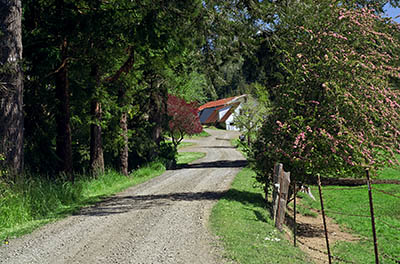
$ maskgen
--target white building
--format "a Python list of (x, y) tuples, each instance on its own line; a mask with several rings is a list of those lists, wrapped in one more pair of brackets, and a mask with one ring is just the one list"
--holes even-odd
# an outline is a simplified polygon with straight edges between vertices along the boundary
[(241, 105), (246, 99), (247, 95), (241, 95), (239, 96), (226, 98), (215, 101), (209, 102), (203, 105), (198, 108), (201, 125), (202, 124), (212, 125), (221, 124), (226, 127), (227, 130), (234, 130), (238, 131), (239, 130), (234, 124), (234, 116), (239, 114)]

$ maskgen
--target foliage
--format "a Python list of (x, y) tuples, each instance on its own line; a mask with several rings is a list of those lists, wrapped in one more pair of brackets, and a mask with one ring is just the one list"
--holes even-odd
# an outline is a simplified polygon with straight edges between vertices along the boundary
[[(268, 92), (265, 96), (258, 96), (255, 98), (251, 95), (247, 95), (244, 103), (241, 103), (241, 107), (239, 111), (239, 114), (234, 116), (234, 123), (246, 137), (248, 141), (248, 147), (250, 147), (251, 143), (255, 138), (257, 129), (260, 128), (264, 120), (269, 112), (270, 104), (268, 96)], [(261, 93), (267, 93), (261, 89), (261, 86), (257, 84), (254, 84), (254, 88)]]
[(202, 132), (202, 126), (201, 126), (197, 110), (197, 106), (196, 103), (188, 103), (184, 100), (172, 95), (168, 95), (168, 105), (167, 109), (169, 118), (170, 116), (169, 127), (169, 132), (173, 143), (176, 147), (181, 142), (185, 135), (193, 135)]
[(291, 243), (285, 239), (284, 235), (277, 231), (271, 218), (268, 210), (265, 209), (265, 204), (263, 196), (259, 188), (254, 187), (254, 179), (255, 173), (251, 170), (246, 168), (239, 172), (232, 184), (232, 187), (224, 195), (213, 208), (210, 219), (212, 229), (221, 240), (229, 258), (239, 263), (311, 263), (305, 254), (298, 248), (293, 247)]
[(177, 147), (177, 146), (169, 142), (162, 142), (160, 148), (159, 158), (158, 158), (166, 167), (168, 169), (174, 168), (177, 163), (178, 154)]
[(219, 98), (224, 98), (245, 93), (246, 81), (243, 75), (242, 68), (245, 56), (254, 52), (255, 45), (255, 37), (265, 24), (273, 21), (274, 5), (271, 1), (237, 1), (215, 0), (203, 1), (205, 9), (203, 12), (204, 21), (199, 30), (203, 34), (206, 41), (202, 45), (198, 60), (200, 63), (202, 71), (206, 77), (208, 85), (206, 93), (209, 98), (215, 100)]
[(301, 180), (312, 180), (318, 173), (328, 175), (361, 176), (366, 168), (374, 169), (393, 164), (395, 152), (400, 152), (400, 98), (399, 90), (391, 85), (390, 80), (399, 78), (398, 56), (400, 49), (399, 43), (393, 39), (399, 34), (398, 26), (380, 17), (371, 9), (346, 7), (338, 1), (320, 1), (316, 6), (314, 1), (303, 1), (294, 3), (282, 11), (276, 26), (275, 46), (279, 53), (277, 57), (281, 69), (285, 74), (279, 84), (271, 90), (274, 101), (273, 111), (264, 124), (254, 148), (253, 157), (262, 182), (268, 183), (275, 162), (282, 162), (286, 169)]
[[(120, 127), (121, 116), (127, 113), (129, 156), (130, 169), (155, 159), (159, 144), (154, 141), (153, 133), (156, 128), (164, 126), (167, 113), (160, 111), (166, 105), (168, 90), (174, 87), (183, 87), (175, 93), (185, 94), (192, 99), (206, 100), (200, 94), (205, 85), (203, 76), (197, 73), (191, 54), (199, 47), (202, 37), (194, 34), (203, 20), (199, 13), (202, 9), (201, 1), (166, 2), (162, 1), (68, 1), (36, 1), (28, 0), (24, 3), (23, 34), (26, 56), (25, 127), (26, 162), (31, 171), (54, 175), (59, 158), (55, 152), (57, 133), (56, 118), (57, 112), (55, 96), (55, 75), (63, 63), (68, 63), (68, 77), (70, 92), (71, 122), (73, 161), (75, 172), (89, 169), (90, 151), (90, 127), (94, 125), (101, 127), (104, 156), (106, 167), (117, 167), (120, 150), (126, 143), (123, 136), (125, 132)], [(65, 39), (68, 43), (66, 61), (62, 59), (60, 45)], [(94, 115), (91, 108), (94, 102), (101, 105), (101, 117)], [(200, 23), (192, 23), (195, 19)], [(159, 114), (160, 118), (153, 117)]]
[(205, 93), (207, 86), (207, 82), (206, 77), (202, 74), (198, 73), (197, 71), (177, 73), (170, 69), (166, 69), (166, 75), (169, 89), (168, 93), (182, 98), (187, 102), (196, 102), (199, 104), (203, 104), (207, 101)]

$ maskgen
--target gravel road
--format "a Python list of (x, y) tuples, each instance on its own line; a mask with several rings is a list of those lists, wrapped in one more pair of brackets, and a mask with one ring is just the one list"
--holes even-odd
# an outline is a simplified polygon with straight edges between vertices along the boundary
[(235, 175), (245, 163), (243, 156), (230, 146), (229, 138), (238, 137), (238, 133), (216, 130), (206, 130), (213, 136), (192, 141), (199, 144), (183, 150), (206, 152), (206, 157), (179, 169), (171, 170), (156, 178), (111, 197), (96, 205), (82, 210), (77, 214), (43, 227), (31, 234), (10, 241), (9, 245), (0, 245), (0, 263), (15, 264), (30, 263), (136, 263), (190, 263), (219, 264), (228, 262), (223, 257), (223, 251), (215, 237), (209, 232), (208, 221), (210, 210), (216, 201), (230, 185)]

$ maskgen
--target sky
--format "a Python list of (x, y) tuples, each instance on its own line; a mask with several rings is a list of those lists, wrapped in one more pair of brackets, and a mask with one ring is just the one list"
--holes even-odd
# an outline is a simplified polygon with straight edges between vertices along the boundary
[(400, 15), (400, 8), (395, 8), (391, 7), (388, 3), (384, 8), (385, 12), (388, 17), (393, 17), (396, 22), (400, 23), (400, 16), (399, 18), (395, 18), (395, 17)]

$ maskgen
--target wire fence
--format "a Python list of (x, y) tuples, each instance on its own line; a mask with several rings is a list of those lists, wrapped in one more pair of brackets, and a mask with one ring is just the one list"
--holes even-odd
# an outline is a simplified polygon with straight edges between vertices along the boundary
[[(323, 219), (325, 225), (325, 212), (329, 214), (345, 216), (371, 219), (372, 233), (370, 239), (366, 237), (363, 241), (369, 241), (374, 244), (375, 263), (378, 264), (381, 259), (385, 263), (393, 263), (400, 264), (400, 256), (394, 255), (392, 251), (389, 255), (384, 248), (378, 248), (378, 239), (375, 225), (378, 223), (380, 229), (390, 229), (390, 232), (394, 231), (394, 233), (400, 232), (400, 225), (393, 224), (389, 223), (385, 216), (375, 215), (372, 192), (379, 193), (396, 199), (400, 199), (400, 195), (384, 190), (372, 187), (372, 182), (369, 178), (368, 170), (367, 173), (367, 186), (339, 187), (322, 187), (319, 180), (321, 208)], [(324, 209), (322, 192), (339, 191), (353, 191), (356, 190), (363, 190), (368, 191), (369, 197), (369, 206), (370, 212), (365, 214), (361, 213), (351, 213), (341, 212), (330, 209)], [(322, 251), (311, 247), (301, 242), (295, 238), (296, 241), (313, 250), (322, 253), (328, 257), (330, 263), (334, 260), (344, 263), (358, 263), (353, 261), (341, 258), (330, 253), (328, 233), (324, 225), (327, 247), (327, 251)], [(379, 240), (386, 242), (385, 237), (380, 237)], [(308, 209), (315, 209), (313, 208), (302, 205), (303, 208)], [(390, 241), (389, 243), (396, 243), (396, 241)], [(382, 208), (378, 207), (376, 209), (380, 210)], [(377, 220), (377, 223), (374, 221)]]
[[(379, 264), (380, 259), (383, 259), (393, 261), (396, 263), (400, 263), (400, 258), (388, 254), (381, 249), (380, 248), (381, 254), (379, 255), (377, 232), (376, 231), (376, 224), (375, 220), (385, 225), (385, 227), (396, 232), (400, 231), (399, 227), (393, 225), (382, 219), (382, 216), (375, 215), (372, 192), (375, 191), (393, 198), (400, 199), (399, 195), (391, 193), (387, 191), (372, 187), (371, 181), (369, 177), (369, 173), (370, 172), (366, 171), (367, 175), (367, 186), (352, 187), (334, 188), (323, 188), (324, 191), (329, 191), (333, 190), (336, 191), (349, 190), (353, 190), (367, 189), (369, 196), (369, 203), (370, 213), (369, 215), (365, 214), (350, 213), (340, 212), (329, 209), (325, 210), (327, 213), (345, 216), (353, 217), (370, 218), (371, 220), (373, 241), (374, 245), (375, 263)], [(319, 181), (321, 205), (323, 204), (322, 191), (321, 184)], [(327, 242), (328, 251), (329, 253), (329, 245)], [(324, 209), (322, 206), (322, 212)]]
[(393, 197), (398, 198), (400, 199), (400, 196), (398, 195), (393, 194), (382, 190), (378, 189), (375, 188), (374, 190), (385, 194)]
[[(301, 244), (305, 247), (306, 247), (311, 250), (325, 255), (328, 256), (328, 253), (319, 249), (310, 246), (300, 241), (297, 241)], [(353, 264), (353, 263), (357, 264), (357, 263), (350, 260), (347, 260), (337, 256), (333, 255), (332, 254), (332, 258), (345, 263), (349, 263)], [(313, 258), (324, 261), (326, 260), (321, 258), (315, 257)]]

